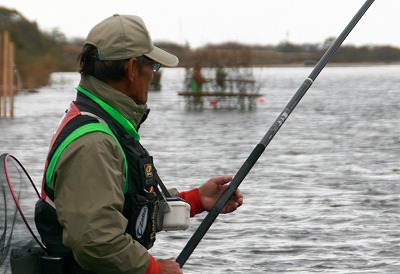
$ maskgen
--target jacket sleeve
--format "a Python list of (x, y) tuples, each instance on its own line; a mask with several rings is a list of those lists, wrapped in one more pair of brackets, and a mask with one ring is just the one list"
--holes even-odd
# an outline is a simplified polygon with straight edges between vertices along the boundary
[(104, 133), (95, 132), (87, 134), (72, 142), (63, 152), (57, 164), (52, 183), (55, 191), (55, 203), (59, 221), (63, 227), (63, 244), (72, 249), (75, 259), (84, 268), (99, 273), (144, 273), (150, 262), (147, 250), (137, 242), (132, 239), (130, 235), (125, 233), (127, 221), (122, 214), (124, 199), (122, 188), (125, 182), (125, 169), (123, 155), (119, 147), (112, 137)]
[(190, 206), (191, 207), (190, 212), (190, 216), (193, 217), (197, 214), (202, 213), (204, 210), (199, 191), (198, 187), (193, 189), (188, 191), (183, 192), (179, 192), (178, 196), (186, 201)]

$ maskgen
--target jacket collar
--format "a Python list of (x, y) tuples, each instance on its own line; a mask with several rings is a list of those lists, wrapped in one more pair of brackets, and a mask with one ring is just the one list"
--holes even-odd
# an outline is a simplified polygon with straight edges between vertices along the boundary
[(138, 130), (139, 125), (145, 120), (149, 111), (146, 104), (144, 105), (140, 105), (135, 102), (129, 97), (105, 83), (92, 76), (82, 76), (79, 85), (97, 97), (111, 106), (132, 123), (133, 126)]

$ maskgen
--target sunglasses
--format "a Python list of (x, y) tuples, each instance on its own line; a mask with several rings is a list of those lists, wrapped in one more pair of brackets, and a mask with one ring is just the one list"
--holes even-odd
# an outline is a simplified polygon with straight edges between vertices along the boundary
[(156, 62), (145, 56), (143, 56), (145, 61), (149, 63), (150, 63), (150, 64), (152, 68), (153, 72), (157, 72), (160, 69), (161, 65), (161, 64)]

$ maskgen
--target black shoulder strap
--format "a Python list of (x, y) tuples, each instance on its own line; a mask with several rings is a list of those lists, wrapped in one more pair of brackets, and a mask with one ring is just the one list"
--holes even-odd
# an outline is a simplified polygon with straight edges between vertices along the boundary
[[(105, 111), (95, 102), (85, 95), (79, 92), (78, 91), (77, 99), (75, 102), (78, 108), (82, 111), (86, 111), (94, 114), (98, 116), (106, 122), (110, 128), (119, 139), (123, 137), (126, 133), (112, 117)], [(155, 168), (155, 178), (156, 182), (160, 187), (165, 197), (171, 197), (171, 196), (158, 174)], [(140, 123), (143, 123), (146, 119), (150, 110), (148, 110), (144, 115)]]
[(84, 116), (80, 115), (75, 117), (74, 117), (63, 129), (60, 133), (55, 142), (53, 146), (48, 154), (47, 158), (49, 162), (53, 156), (53, 155), (57, 149), (64, 139), (76, 129), (86, 124), (93, 123), (97, 123), (99, 122), (96, 118), (88, 116)]
[(78, 107), (81, 112), (84, 111), (91, 113), (95, 115), (104, 120), (117, 137), (119, 136), (120, 137), (126, 134), (126, 133), (121, 126), (119, 126), (118, 122), (112, 117), (103, 109), (95, 102), (85, 95), (79, 92), (77, 94), (77, 98), (75, 102), (76, 106)]

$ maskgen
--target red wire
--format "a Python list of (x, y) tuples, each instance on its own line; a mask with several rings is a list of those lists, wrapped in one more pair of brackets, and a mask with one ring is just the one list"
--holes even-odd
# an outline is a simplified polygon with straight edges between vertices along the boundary
[(7, 159), (10, 157), (16, 161), (19, 166), (20, 166), (31, 183), (35, 191), (38, 196), (38, 198), (41, 198), (39, 193), (36, 187), (31, 178), (25, 169), (19, 161), (13, 156), (9, 154), (7, 154), (4, 159), (4, 167), (6, 179), (8, 184), (15, 203), (20, 214), (24, 222), (31, 234), (34, 238), (36, 242), (40, 245), (43, 250), (46, 251), (46, 247), (41, 243), (34, 233), (29, 224), (20, 206), (17, 198), (13, 189), (13, 188), (8, 172)]

